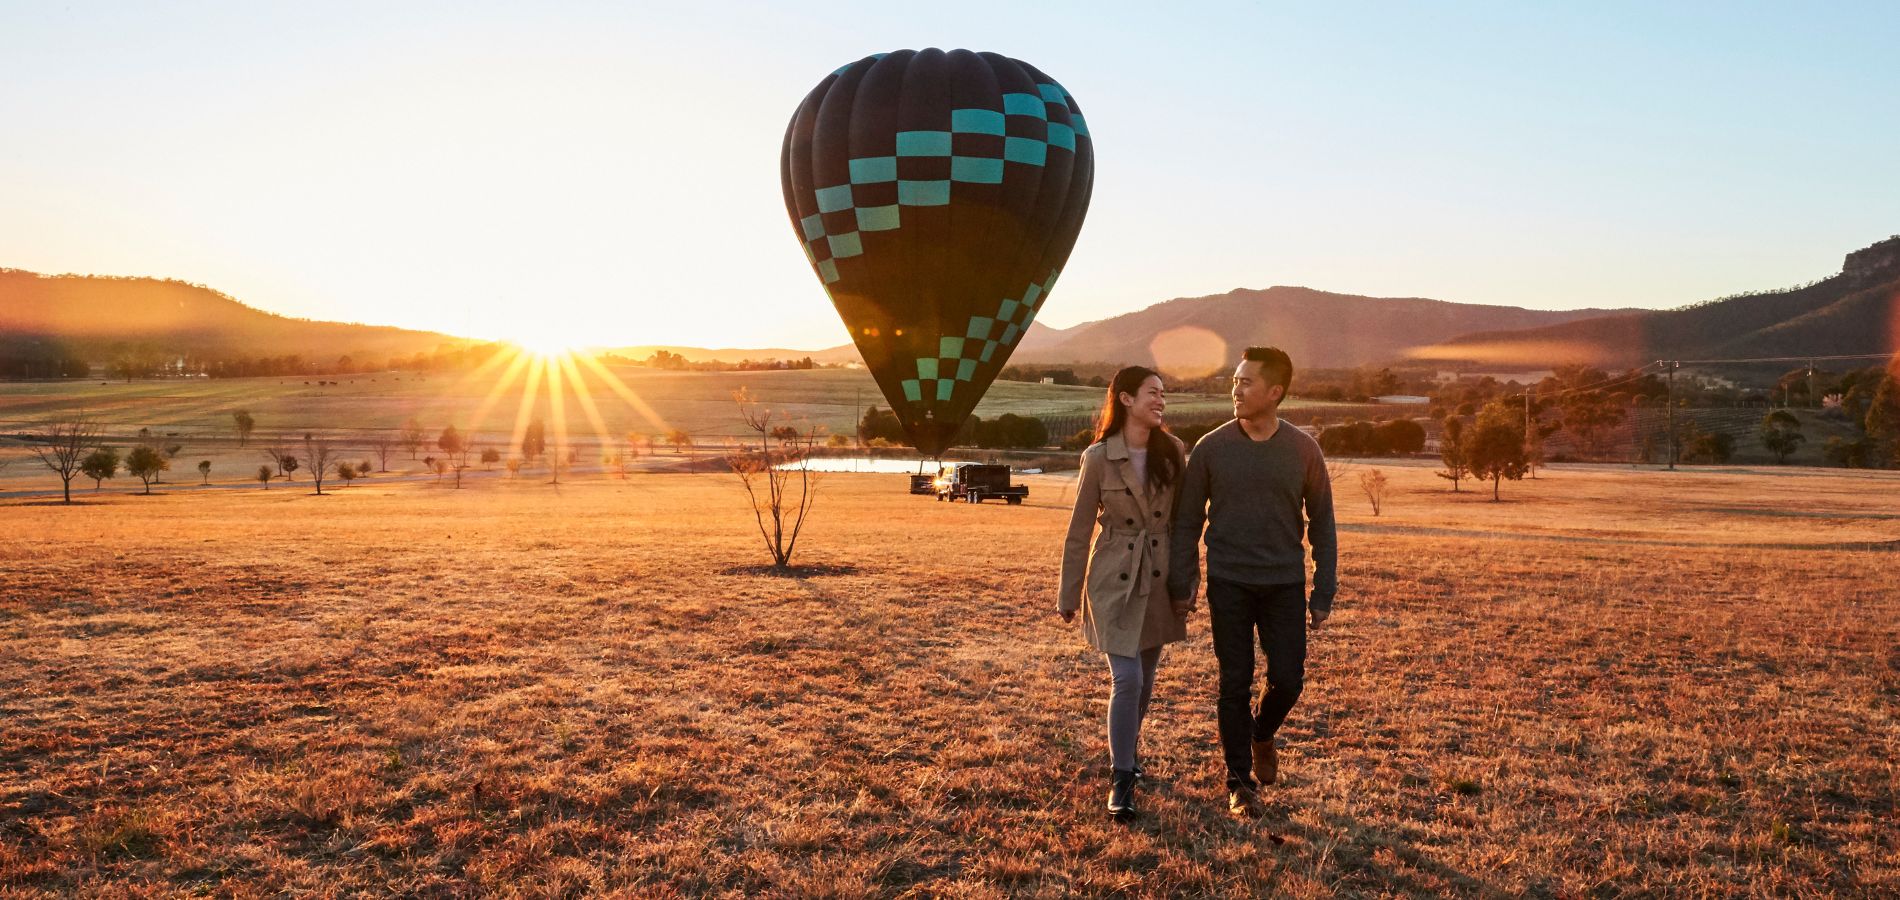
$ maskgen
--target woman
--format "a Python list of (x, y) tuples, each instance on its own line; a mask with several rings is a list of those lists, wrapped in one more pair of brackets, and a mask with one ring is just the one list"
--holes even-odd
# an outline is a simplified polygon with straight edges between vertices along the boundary
[[(1073, 622), (1078, 609), (1082, 614), (1082, 632), (1089, 645), (1107, 656), (1113, 684), (1106, 723), (1114, 778), (1107, 807), (1117, 819), (1134, 816), (1133, 787), (1139, 772), (1136, 754), (1140, 728), (1148, 708), (1162, 645), (1185, 639), (1186, 605), (1178, 610), (1170, 604), (1167, 589), (1168, 536), (1175, 492), (1184, 468), (1184, 444), (1163, 429), (1163, 380), (1153, 370), (1137, 366), (1121, 369), (1110, 384), (1099, 420), (1096, 441), (1085, 450), (1063, 558), (1058, 613), (1065, 622)], [(1089, 548), (1097, 524), (1102, 531)]]

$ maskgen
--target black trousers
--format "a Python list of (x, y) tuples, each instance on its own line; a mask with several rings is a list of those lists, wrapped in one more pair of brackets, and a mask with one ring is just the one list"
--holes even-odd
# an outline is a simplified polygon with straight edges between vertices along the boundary
[[(1213, 640), (1218, 666), (1218, 723), (1229, 787), (1256, 786), (1252, 774), (1252, 742), (1271, 740), (1302, 693), (1306, 650), (1306, 607), (1305, 584), (1251, 585), (1208, 579), (1207, 589)], [(1253, 700), (1256, 637), (1267, 659), (1267, 687), (1255, 708)]]

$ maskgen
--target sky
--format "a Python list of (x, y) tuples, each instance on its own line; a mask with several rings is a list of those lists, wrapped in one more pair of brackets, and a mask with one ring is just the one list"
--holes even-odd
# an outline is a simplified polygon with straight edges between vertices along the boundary
[(1890, 47), (1900, 16), (1893, 3), (1107, 3), (48, 3), (0, 2), (0, 268), (180, 278), (284, 315), (422, 328), (475, 337), (611, 345), (825, 348), (848, 340), (784, 212), (777, 161), (786, 123), (803, 96), (832, 69), (873, 52), (930, 46), (990, 50), (1028, 61), (1062, 82), (1086, 111), (1097, 154), (1096, 191), (1076, 248), (1039, 322), (1060, 328), (1177, 298), (1276, 285), (1541, 308), (1664, 307), (1804, 282), (1836, 272), (1845, 253), (1900, 231), (1900, 67)]

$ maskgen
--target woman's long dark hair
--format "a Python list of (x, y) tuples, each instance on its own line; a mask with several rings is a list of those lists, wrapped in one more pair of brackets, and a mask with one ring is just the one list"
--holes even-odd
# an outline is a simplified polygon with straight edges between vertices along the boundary
[[(1129, 366), (1118, 371), (1109, 385), (1107, 395), (1098, 418), (1096, 441), (1101, 442), (1121, 432), (1126, 424), (1129, 409), (1119, 401), (1119, 395), (1124, 393), (1137, 397), (1146, 380), (1152, 377), (1159, 378), (1159, 373), (1144, 366)], [(1172, 484), (1184, 465), (1180, 451), (1163, 425), (1151, 431), (1147, 442), (1148, 456), (1147, 474), (1149, 483), (1155, 488), (1165, 488)]]

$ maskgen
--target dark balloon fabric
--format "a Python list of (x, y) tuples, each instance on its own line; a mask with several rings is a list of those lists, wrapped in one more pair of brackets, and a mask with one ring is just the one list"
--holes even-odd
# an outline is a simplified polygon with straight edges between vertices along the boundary
[(806, 254), (915, 449), (929, 456), (941, 455), (1045, 303), (1078, 235), (1094, 181), (1092, 143), (1080, 107), (1064, 88), (1031, 65), (996, 54), (931, 49), (877, 54), (849, 64), (824, 79), (803, 101), (786, 130), (781, 165), (785, 202)]

